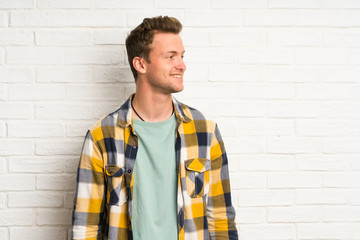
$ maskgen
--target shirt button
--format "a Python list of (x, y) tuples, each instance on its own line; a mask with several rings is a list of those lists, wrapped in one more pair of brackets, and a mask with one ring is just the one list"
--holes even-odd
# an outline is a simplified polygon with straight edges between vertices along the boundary
[(132, 146), (133, 149), (136, 149), (138, 147), (136, 146)]
[(127, 172), (130, 173), (133, 171), (130, 169), (128, 169)]

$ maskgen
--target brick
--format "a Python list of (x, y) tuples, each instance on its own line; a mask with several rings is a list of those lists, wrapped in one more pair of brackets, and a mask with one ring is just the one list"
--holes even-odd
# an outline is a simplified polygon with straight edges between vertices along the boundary
[(328, 47), (345, 47), (343, 46), (350, 47), (359, 47), (360, 45), (359, 40), (360, 42), (360, 34), (357, 30), (357, 32), (345, 30), (335, 30), (337, 31), (332, 31), (329, 33), (322, 34), (324, 35), (324, 45)]
[(335, 154), (337, 155), (329, 154), (313, 155), (309, 154), (311, 155), (296, 155), (295, 160), (296, 158), (296, 165), (297, 169), (301, 170), (312, 171), (346, 171), (350, 170), (350, 165), (352, 161), (353, 160), (357, 160), (359, 156), (353, 155), (345, 155)]
[(245, 189), (250, 188), (248, 189), (265, 188), (266, 186), (266, 175), (263, 173), (232, 173), (234, 174), (230, 174), (231, 184), (232, 189)]
[[(206, 98), (211, 99), (214, 95), (218, 95), (217, 96), (218, 99), (223, 98), (236, 98), (236, 97), (238, 93), (238, 89), (236, 85), (228, 85), (220, 83), (221, 84), (215, 83), (204, 84), (202, 83), (185, 83), (184, 85), (186, 90), (181, 95), (185, 98), (189, 97), (190, 98), (196, 98), (194, 97), (202, 98)], [(226, 95), (215, 94), (219, 92), (226, 93)]]
[(294, 191), (290, 190), (240, 190), (239, 193), (239, 205), (243, 207), (253, 207), (276, 206), (288, 206), (293, 204), (295, 199)]
[(255, 154), (263, 153), (265, 152), (266, 146), (265, 140), (259, 137), (249, 137), (239, 138), (241, 137), (234, 138), (224, 137), (224, 139), (228, 153), (234, 153), (232, 154), (238, 153), (236, 154), (243, 153), (241, 154), (247, 153), (251, 153)]
[(237, 8), (266, 8), (267, 6), (267, 1), (265, 0), (258, 0), (254, 1), (248, 0), (213, 0), (212, 3), (212, 7), (215, 8), (228, 8), (232, 9)]
[(348, 172), (344, 173), (324, 173), (323, 176), (324, 187), (330, 187), (349, 188), (359, 188), (360, 186), (360, 174), (356, 172)]
[[(209, 46), (209, 31), (206, 29), (192, 28), (188, 27), (190, 28), (183, 29), (180, 34), (181, 37), (183, 42), (184, 46), (189, 47), (202, 47)], [(185, 59), (186, 61), (186, 57), (187, 53), (185, 53)]]
[(0, 82), (3, 83), (28, 83), (32, 81), (32, 76), (33, 74), (31, 69), (29, 68), (6, 67), (0, 67)]
[(42, 190), (70, 190), (75, 191), (76, 181), (76, 174), (67, 174), (57, 175), (51, 174), (53, 175), (41, 175), (37, 176), (36, 183), (36, 185), (37, 189)]
[(89, 31), (75, 30), (77, 31), (39, 31), (35, 32), (35, 39), (36, 45), (43, 46), (89, 46), (93, 45), (93, 33)]
[(123, 9), (130, 8), (140, 9), (143, 8), (152, 8), (153, 6), (153, 1), (151, 0), (135, 0), (131, 1), (123, 0), (95, 0), (95, 5), (94, 3), (95, 8), (112, 8), (110, 9), (117, 8)]
[[(6, 86), (2, 84), (0, 84), (0, 100), (7, 100), (8, 98), (8, 94)], [(1, 132), (0, 134), (1, 136)]]
[(348, 66), (340, 67), (334, 66), (332, 67), (328, 67), (324, 68), (322, 81), (325, 82), (347, 83), (354, 83), (352, 82), (359, 83), (360, 81), (360, 69), (357, 67), (352, 67)]
[(36, 121), (11, 121), (13, 122), (8, 122), (8, 133), (9, 137), (61, 137), (65, 135), (64, 132), (65, 132), (64, 127), (62, 124), (58, 123), (44, 122)]
[(39, 84), (33, 85), (18, 85), (8, 86), (9, 95), (9, 99), (12, 100), (62, 100), (64, 99), (65, 91), (65, 86), (57, 85), (54, 84), (50, 85)]
[[(79, 164), (79, 158), (81, 157), (77, 156), (75, 157), (67, 157), (64, 159), (65, 163), (65, 172), (68, 173), (76, 174), (77, 173), (77, 169)], [(75, 181), (73, 185), (75, 186)]]
[(324, 0), (324, 5), (322, 5), (326, 8), (333, 8), (337, 9), (346, 8), (344, 9), (348, 8), (351, 9), (355, 8), (360, 8), (360, 2), (356, 0), (326, 0), (325, 2)]
[(62, 1), (56, 0), (39, 0), (37, 4), (37, 7), (41, 9), (44, 8), (54, 9), (57, 8), (72, 8), (70, 9), (77, 8), (91, 8), (93, 5), (93, 1), (95, 0), (79, 0), (75, 1), (67, 0), (60, 0)]
[(112, 47), (114, 48), (95, 48), (97, 49), (91, 48), (85, 48), (77, 49), (65, 50), (65, 64), (98, 64), (102, 65), (109, 64), (117, 64), (124, 63), (125, 52), (123, 48), (118, 48)]
[(58, 48), (50, 48), (46, 47), (42, 48), (30, 47), (11, 47), (7, 49), (7, 57), (6, 62), (9, 64), (28, 64), (33, 65), (42, 64), (46, 65), (47, 64), (62, 64), (63, 58), (63, 51)]
[(319, 102), (301, 101), (269, 101), (268, 104), (268, 116), (273, 117), (298, 117), (302, 118), (307, 117), (316, 117), (320, 116), (321, 112), (321, 106)]
[(360, 221), (360, 207), (350, 206), (326, 206), (328, 207), (324, 207), (324, 209), (323, 218), (325, 222), (356, 222)]
[(236, 223), (245, 224), (258, 224), (266, 222), (266, 209), (257, 207), (255, 208), (245, 207), (247, 208), (237, 208), (236, 211)]
[(48, 240), (50, 235), (52, 240), (62, 240), (66, 239), (67, 233), (66, 228), (52, 227), (28, 227), (30, 228), (12, 227), (14, 228), (10, 228), (10, 240), (21, 239), (30, 239), (27, 237), (31, 236), (31, 239), (42, 240)]
[(36, 104), (35, 109), (35, 115), (37, 119), (57, 119), (55, 120), (63, 119), (67, 120), (74, 119), (78, 120), (83, 119), (92, 119), (93, 112), (92, 108), (94, 107), (89, 104), (60, 104), (43, 103), (39, 104)]
[(98, 83), (122, 83), (127, 82), (134, 83), (134, 78), (130, 69), (130, 67), (112, 67), (109, 66), (105, 67), (99, 67), (94, 69), (94, 81)]
[(0, 225), (3, 226), (28, 226), (33, 224), (33, 210), (29, 209), (3, 209), (2, 211), (1, 209), (0, 221)]
[(2, 111), (0, 111), (0, 118), (15, 119), (26, 119), (31, 117), (32, 116), (33, 108), (32, 104), (24, 103), (14, 103), (10, 102), (2, 103), (0, 101), (0, 109), (2, 109)]
[(316, 119), (312, 120), (297, 120), (296, 123), (296, 131), (298, 135), (303, 136), (337, 136), (346, 135), (350, 134), (350, 125), (347, 123), (343, 121), (333, 120), (327, 120)]
[(10, 175), (8, 174), (4, 176), (0, 175), (0, 191), (5, 191), (30, 190), (34, 190), (35, 188), (35, 176), (27, 175), (18, 175), (20, 174)]
[(200, 64), (187, 64), (187, 69), (185, 73), (185, 81), (190, 83), (201, 82), (207, 82), (209, 78), (208, 75), (209, 75), (208, 72), (209, 71), (208, 67), (205, 66)]
[(73, 27), (126, 27), (126, 12), (122, 11), (106, 10), (107, 11), (99, 10), (71, 10), (73, 11), (68, 11), (67, 16), (67, 25)]
[(89, 122), (82, 122), (70, 123), (66, 124), (66, 136), (71, 137), (84, 137), (86, 133), (87, 129), (89, 129), (94, 123), (93, 121)]
[(215, 66), (210, 68), (209, 71), (209, 81), (224, 82), (257, 82), (262, 81), (266, 79), (266, 70), (264, 67), (260, 66), (254, 66), (240, 65), (233, 67), (235, 66), (227, 66), (217, 65)]
[(293, 52), (291, 49), (285, 48), (240, 48), (238, 52), (238, 59), (240, 64), (290, 64), (293, 62), (294, 56)]
[(266, 33), (265, 31), (253, 30), (242, 30), (233, 29), (229, 30), (215, 30), (210, 32), (210, 46), (230, 46), (251, 47), (264, 47), (266, 44)]
[(243, 13), (238, 10), (224, 10), (220, 11), (212, 10), (190, 10), (184, 12), (184, 21), (182, 22), (185, 27), (221, 27), (219, 26), (233, 27), (242, 26), (242, 21)]
[(248, 224), (250, 225), (245, 225), (241, 227), (241, 235), (243, 239), (262, 239), (277, 240), (284, 239), (282, 240), (288, 239), (292, 239), (295, 234), (296, 236), (296, 230), (294, 225), (290, 224), (260, 224), (254, 225)]
[(220, 64), (233, 63), (237, 63), (237, 55), (236, 51), (228, 49), (229, 48), (218, 48), (202, 49), (196, 48), (198, 49), (190, 49), (186, 54), (186, 63), (199, 63), (204, 64), (208, 63), (215, 64), (222, 63)]
[(287, 155), (274, 155), (270, 154), (272, 155), (242, 155), (239, 159), (239, 169), (242, 171), (254, 171), (258, 172), (263, 171), (269, 172), (267, 171), (288, 171), (293, 169), (294, 161), (293, 156)]
[(5, 61), (5, 51), (2, 49), (0, 49), (0, 64), (3, 64)]
[(354, 205), (360, 205), (360, 191), (358, 190), (356, 190), (351, 194), (349, 204)]
[(292, 84), (281, 83), (281, 84), (258, 83), (254, 84), (250, 83), (251, 84), (242, 83), (239, 88), (239, 98), (252, 99), (293, 99), (295, 96), (295, 86)]
[(0, 33), (0, 45), (32, 45), (34, 42), (34, 36), (32, 32), (31, 31), (15, 30), (1, 30)]
[(337, 10), (306, 10), (298, 12), (298, 26), (306, 26), (327, 27), (358, 27), (360, 24), (360, 16), (358, 11), (348, 11), (336, 9)]
[[(265, 119), (267, 120), (259, 119), (254, 119), (248, 120), (244, 119), (246, 120), (242, 120), (232, 121), (238, 125), (238, 129), (236, 132), (236, 136), (270, 136), (293, 135), (294, 133), (294, 125), (293, 121), (284, 119)], [(232, 129), (234, 127), (230, 125)]]
[(348, 54), (346, 50), (345, 49), (335, 48), (298, 48), (295, 50), (296, 62), (298, 64), (307, 64), (305, 65), (313, 64), (336, 65), (340, 65), (347, 64), (348, 62)]
[(60, 82), (64, 83), (69, 82), (73, 83), (82, 82), (89, 82), (91, 81), (93, 77), (91, 68), (84, 66), (85, 67), (78, 66), (76, 67), (38, 67), (37, 70), (37, 81), (40, 82)]
[(37, 211), (36, 218), (36, 223), (39, 225), (70, 225), (71, 223), (71, 215), (72, 211), (71, 210), (57, 209), (41, 209)]
[(0, 174), (2, 174), (6, 173), (7, 169), (7, 163), (5, 158), (0, 157)]
[(296, 172), (292, 172), (290, 173), (272, 173), (268, 174), (267, 179), (267, 184), (268, 188), (288, 188), (286, 189), (292, 188), (290, 189), (299, 188), (320, 188), (322, 185), (322, 175), (317, 173), (306, 173)]
[(204, 0), (185, 0), (180, 3), (182, 4), (179, 4), (179, 2), (175, 0), (155, 0), (154, 3), (154, 7), (157, 8), (171, 8), (169, 9), (183, 8), (187, 9), (188, 8), (198, 8), (202, 9), (209, 8), (210, 6), (210, 1)]
[[(132, 13), (127, 15), (127, 27), (134, 28), (140, 24), (142, 23), (143, 19), (147, 16), (154, 16), (165, 15), (174, 17), (178, 19), (183, 25), (184, 27), (184, 11), (167, 9), (154, 9), (140, 10), (139, 8), (139, 10), (131, 12)], [(100, 2), (103, 0), (99, 0)], [(113, 0), (116, 1), (118, 0)]]
[(10, 157), (8, 158), (9, 164), (9, 172), (12, 173), (60, 173), (64, 171), (64, 161), (62, 157), (40, 157), (42, 156), (31, 157), (25, 156), (27, 157)]
[(268, 69), (268, 81), (273, 82), (319, 82), (321, 79), (321, 73), (320, 69), (316, 67), (290, 66), (269, 66)]
[(348, 48), (348, 54), (349, 64), (353, 65), (357, 65), (360, 64), (360, 60), (359, 59), (360, 55), (360, 51), (357, 49), (356, 48), (349, 50)]
[(7, 228), (2, 228), (1, 226), (0, 231), (0, 238), (3, 239), (8, 239), (8, 232)]
[(323, 152), (326, 153), (350, 153), (348, 154), (360, 153), (360, 149), (359, 146), (360, 142), (360, 138), (358, 137), (328, 137), (323, 139)]
[(320, 138), (304, 137), (271, 137), (267, 139), (268, 143), (267, 150), (268, 153), (291, 153), (289, 154), (298, 153), (320, 153), (322, 148), (322, 142)]
[[(265, 102), (258, 100), (243, 100), (238, 102), (231, 101), (233, 102), (227, 102), (226, 104), (226, 108), (224, 108), (224, 103), (214, 103), (212, 107), (214, 113), (221, 113), (221, 116), (245, 117), (264, 117), (266, 114), (266, 107)], [(237, 109), (234, 112), (233, 109)]]
[(260, 27), (267, 26), (281, 27), (290, 26), (296, 26), (298, 21), (297, 18), (297, 12), (292, 10), (244, 10), (244, 26), (262, 26)]
[(268, 222), (273, 223), (294, 223), (313, 222), (317, 222), (321, 221), (322, 213), (321, 208), (319, 207), (315, 207), (311, 206), (307, 207), (297, 206), (290, 206), (286, 207), (269, 207), (268, 210)]
[(8, 9), (21, 8), (29, 9), (34, 7), (34, 1), (32, 0), (2, 0), (0, 3), (0, 8)]
[(340, 223), (304, 223), (297, 225), (297, 236), (301, 239), (350, 239), (354, 236), (360, 236), (360, 224)]
[[(4, 193), (0, 193), (0, 209), (2, 209), (6, 207), (6, 194)], [(0, 237), (1, 235), (1, 227), (0, 229)]]
[(351, 163), (351, 166), (352, 170), (360, 170), (360, 165), (359, 156), (357, 155), (351, 155), (349, 156), (353, 156)]
[(74, 201), (75, 197), (74, 199), (75, 193), (73, 192), (69, 193), (64, 193), (64, 208), (66, 209), (70, 209), (72, 210), (74, 206)]
[(4, 140), (0, 140), (0, 156), (13, 155), (30, 155), (34, 153), (34, 144), (32, 140), (21, 140), (23, 139), (17, 140), (11, 140), (8, 139)]
[(8, 17), (7, 12), (3, 11), (0, 11), (0, 27), (7, 27), (8, 25)]
[(319, 8), (321, 7), (321, 3), (320, 0), (305, 0), (301, 1), (293, 0), (269, 0), (269, 8)]
[(40, 140), (36, 142), (36, 154), (41, 155), (75, 155), (79, 156), (81, 152), (82, 142), (83, 144), (83, 139), (79, 140), (60, 140), (56, 141), (44, 140)]
[(14, 192), (8, 193), (8, 206), (11, 207), (27, 207), (31, 208), (36, 207), (59, 207), (63, 205), (63, 199), (62, 195), (58, 192), (41, 191), (38, 191), (34, 192)]
[(66, 91), (66, 97), (67, 99), (76, 100), (119, 100), (119, 95), (122, 95), (123, 89), (121, 86), (115, 85), (68, 85)]
[(127, 36), (128, 32), (127, 30), (119, 29), (97, 29), (99, 30), (95, 30), (94, 39), (95, 44), (100, 45), (107, 45), (112, 44), (116, 45), (120, 44), (124, 44)]
[(348, 201), (349, 197), (351, 194), (351, 192), (341, 189), (324, 189), (318, 188), (320, 189), (297, 189), (295, 190), (296, 202), (297, 205), (302, 204), (346, 204)]
[(118, 103), (107, 103), (95, 104), (95, 106), (93, 106), (94, 110), (94, 114), (93, 118), (95, 119), (99, 119), (105, 115), (106, 115), (116, 110), (121, 107), (120, 103), (124, 102), (127, 98), (130, 95), (126, 94), (122, 100), (118, 101), (115, 101)]
[(321, 46), (322, 44), (322, 35), (319, 31), (294, 29), (284, 28), (286, 29), (269, 30), (267, 34), (267, 42), (268, 46), (273, 47), (279, 47), (308, 46), (306, 47), (315, 46)]
[(13, 27), (64, 27), (66, 23), (66, 13), (62, 11), (53, 11), (55, 10), (43, 11), (36, 10), (28, 11), (19, 10), (17, 11), (12, 11), (10, 15), (10, 26)]
[(324, 118), (342, 118), (340, 119), (349, 118), (360, 118), (360, 104), (355, 101), (351, 102), (347, 101), (343, 102), (338, 102), (332, 101), (334, 102), (325, 102), (322, 107), (322, 115), (320, 115)]

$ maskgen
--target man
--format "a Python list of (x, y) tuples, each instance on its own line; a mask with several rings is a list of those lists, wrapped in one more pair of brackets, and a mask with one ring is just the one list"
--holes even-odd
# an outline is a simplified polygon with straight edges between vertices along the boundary
[(126, 41), (129, 63), (135, 79), (136, 91), (118, 110), (102, 118), (87, 132), (78, 169), (77, 187), (73, 215), (73, 239), (120, 239), (151, 240), (234, 239), (238, 238), (234, 220), (235, 212), (231, 203), (228, 164), (223, 142), (216, 124), (206, 119), (200, 112), (177, 101), (172, 94), (183, 90), (183, 77), (186, 67), (183, 60), (184, 48), (179, 33), (183, 27), (176, 18), (166, 17), (144, 18), (142, 23), (131, 32)]

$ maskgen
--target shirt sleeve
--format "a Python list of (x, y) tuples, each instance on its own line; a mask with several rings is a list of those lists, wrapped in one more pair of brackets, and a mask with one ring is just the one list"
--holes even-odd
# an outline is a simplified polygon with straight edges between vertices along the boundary
[(215, 240), (221, 239), (222, 240), (238, 240), (238, 235), (235, 222), (235, 210), (233, 206), (232, 207), (229, 173), (228, 168), (228, 161), (223, 141), (217, 125), (216, 125), (212, 140), (210, 153), (211, 161), (211, 179), (208, 196), (207, 214), (208, 222), (208, 227), (210, 235), (210, 239)]
[(77, 182), (74, 203), (74, 207), (72, 215), (72, 240), (85, 240), (100, 239), (104, 220), (104, 209), (106, 198), (106, 192), (104, 171), (102, 155), (99, 147), (94, 141), (90, 131), (88, 131), (83, 144), (77, 175)]

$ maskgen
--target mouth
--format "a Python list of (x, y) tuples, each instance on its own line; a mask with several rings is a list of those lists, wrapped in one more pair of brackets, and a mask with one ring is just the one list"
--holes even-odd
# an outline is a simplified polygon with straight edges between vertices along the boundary
[(182, 79), (183, 77), (183, 75), (178, 74), (175, 74), (171, 75), (171, 76), (177, 79)]

